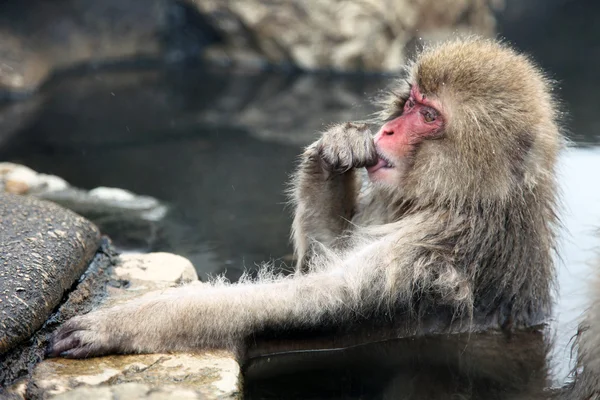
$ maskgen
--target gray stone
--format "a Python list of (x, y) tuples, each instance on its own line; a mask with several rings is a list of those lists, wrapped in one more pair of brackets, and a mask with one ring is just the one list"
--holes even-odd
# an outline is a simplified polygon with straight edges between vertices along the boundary
[(52, 203), (14, 195), (0, 193), (0, 354), (5, 352), (34, 333), (46, 320), (52, 311), (60, 302), (64, 294), (83, 273), (99, 246), (100, 234), (97, 228), (87, 220)]

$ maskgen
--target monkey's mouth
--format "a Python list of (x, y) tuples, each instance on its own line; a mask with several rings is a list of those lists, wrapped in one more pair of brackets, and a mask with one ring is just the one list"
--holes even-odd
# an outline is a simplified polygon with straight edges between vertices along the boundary
[(381, 169), (391, 169), (395, 167), (393, 163), (390, 160), (380, 153), (378, 153), (378, 162), (374, 165), (366, 168), (368, 173), (373, 173)]

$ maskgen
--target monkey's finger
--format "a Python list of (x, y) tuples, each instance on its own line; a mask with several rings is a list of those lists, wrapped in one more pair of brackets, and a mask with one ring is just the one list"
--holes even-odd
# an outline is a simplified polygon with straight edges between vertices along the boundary
[(379, 160), (379, 156), (375, 147), (372, 142), (370, 142), (365, 143), (365, 148), (362, 153), (360, 157), (356, 158), (357, 162), (355, 162), (355, 167), (359, 168), (364, 167), (368, 167), (373, 166), (377, 164)]
[(59, 341), (63, 339), (69, 335), (73, 332), (81, 329), (81, 328), (80, 324), (73, 320), (70, 320), (66, 322), (56, 330), (53, 334), (53, 338), (55, 341)]
[(379, 160), (379, 156), (376, 148), (374, 143), (372, 140), (368, 141), (366, 145), (367, 149), (366, 167), (368, 167), (373, 166), (377, 164)]
[(74, 334), (61, 340), (52, 340), (49, 344), (46, 350), (46, 356), (53, 357), (62, 356), (62, 354), (68, 351), (81, 345), (81, 339), (76, 335)]
[(94, 345), (90, 344), (85, 344), (87, 345), (79, 346), (75, 347), (69, 350), (64, 351), (60, 353), (60, 357), (67, 358), (76, 359), (92, 357), (100, 354), (99, 350)]

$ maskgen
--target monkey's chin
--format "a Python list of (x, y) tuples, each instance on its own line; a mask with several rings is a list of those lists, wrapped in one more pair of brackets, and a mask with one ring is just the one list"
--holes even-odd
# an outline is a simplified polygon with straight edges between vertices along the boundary
[(369, 180), (374, 183), (378, 182), (383, 183), (392, 184), (395, 182), (397, 182), (400, 177), (398, 171), (396, 167), (382, 167), (384, 168), (379, 168), (375, 170), (367, 170), (368, 174)]
[(392, 166), (382, 166), (378, 165), (368, 168), (367, 169), (369, 180), (373, 183), (379, 183), (388, 186), (392, 186), (397, 187), (403, 180), (407, 167), (405, 162), (397, 162)]

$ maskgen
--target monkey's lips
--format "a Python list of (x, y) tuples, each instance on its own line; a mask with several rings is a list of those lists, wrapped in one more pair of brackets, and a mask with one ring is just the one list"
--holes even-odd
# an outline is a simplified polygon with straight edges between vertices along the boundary
[(394, 166), (390, 161), (380, 154), (379, 153), (379, 158), (377, 163), (374, 165), (366, 168), (367, 172), (371, 174), (381, 169), (389, 169), (394, 168)]

